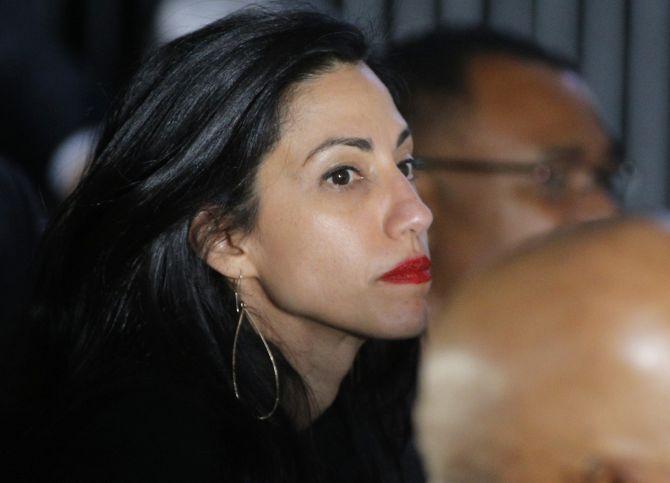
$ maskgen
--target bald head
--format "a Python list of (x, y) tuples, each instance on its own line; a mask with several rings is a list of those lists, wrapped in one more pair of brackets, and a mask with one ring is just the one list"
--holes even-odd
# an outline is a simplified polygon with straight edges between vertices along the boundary
[(468, 281), (455, 293), (432, 327), (421, 373), (421, 391), (417, 409), (419, 440), (433, 482), (487, 482), (670, 481), (670, 235), (657, 221), (629, 220), (589, 225), (524, 249)]

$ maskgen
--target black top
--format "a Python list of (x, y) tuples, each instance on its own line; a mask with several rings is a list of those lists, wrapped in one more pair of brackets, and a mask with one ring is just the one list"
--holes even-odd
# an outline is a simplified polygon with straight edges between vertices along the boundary
[[(310, 443), (319, 455), (319, 472), (325, 482), (423, 482), (416, 454), (409, 448), (403, 459), (404, 468), (400, 472), (394, 467), (379, 468), (380, 476), (373, 479), (361, 470), (360, 459), (375, 460), (374, 446), (354, 448), (348, 438), (347, 426), (342, 422), (336, 404), (316, 420), (311, 429), (295, 437), (288, 437), (283, 460), (275, 463), (257, 460), (263, 453), (263, 440), (270, 437), (268, 422), (253, 422), (231, 415), (225, 419), (200, 402), (200, 397), (184, 385), (158, 380), (148, 382), (145, 378), (141, 383), (123, 384), (99, 393), (62, 415), (46, 430), (40, 425), (31, 431), (23, 444), (15, 479), (22, 481), (115, 482), (153, 481), (234, 482), (295, 481), (295, 477), (287, 479), (280, 474), (283, 468), (287, 474), (296, 474), (295, 468), (290, 468), (293, 452), (306, 450)], [(312, 477), (299, 477), (299, 481), (314, 481)], [(327, 448), (329, 452), (320, 452), (320, 448)]]
[[(54, 426), (41, 448), (39, 442), (31, 449), (24, 469), (32, 479), (48, 481), (116, 482), (127, 481), (224, 481), (225, 470), (221, 465), (225, 452), (213, 422), (187, 398), (173, 392), (143, 390), (124, 395), (106, 404), (89, 403), (92, 407), (84, 408), (77, 414), (67, 415)], [(69, 435), (66, 428), (73, 430)]]

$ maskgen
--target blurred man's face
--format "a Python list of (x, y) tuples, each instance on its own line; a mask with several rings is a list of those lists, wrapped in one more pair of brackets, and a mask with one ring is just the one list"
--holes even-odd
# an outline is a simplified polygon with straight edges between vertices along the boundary
[(670, 233), (665, 220), (658, 224), (640, 219), (590, 226), (546, 240), (488, 268), (453, 291), (446, 307), (435, 317), (422, 356), (416, 412), (417, 441), (424, 458), (430, 482), (597, 483), (670, 483), (670, 296)]
[[(448, 114), (437, 109), (450, 109), (435, 96), (418, 97), (418, 102), (427, 104), (425, 113), (413, 125), (417, 157), (435, 158), (435, 166), (446, 160), (459, 160), (466, 170), (440, 169), (424, 173), (418, 183), (421, 194), (434, 212), (435, 220), (430, 236), (433, 259), (435, 295), (439, 296), (475, 264), (492, 257), (526, 239), (561, 226), (612, 215), (617, 209), (599, 179), (599, 171), (608, 170), (614, 154), (612, 142), (597, 117), (587, 88), (575, 74), (501, 56), (483, 56), (473, 60), (469, 68), (470, 96), (467, 103)], [(528, 172), (473, 172), (468, 168), (472, 164), (526, 165)]]

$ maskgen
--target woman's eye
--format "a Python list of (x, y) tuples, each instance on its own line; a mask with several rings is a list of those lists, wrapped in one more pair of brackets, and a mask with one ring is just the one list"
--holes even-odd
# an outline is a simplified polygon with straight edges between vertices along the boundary
[(340, 186), (344, 186), (348, 185), (357, 178), (362, 178), (358, 172), (355, 168), (349, 167), (340, 167), (324, 176), (324, 179), (329, 183), (333, 185)]
[(408, 180), (413, 180), (415, 177), (415, 172), (417, 161), (411, 158), (402, 161), (397, 164), (398, 168)]

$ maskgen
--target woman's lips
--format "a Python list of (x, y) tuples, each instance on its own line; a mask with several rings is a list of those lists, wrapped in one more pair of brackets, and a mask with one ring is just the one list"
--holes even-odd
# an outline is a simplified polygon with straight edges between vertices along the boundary
[(391, 283), (398, 284), (421, 284), (430, 281), (432, 277), (430, 272), (431, 262), (426, 256), (422, 256), (411, 259), (408, 259), (380, 277), (380, 280)]

